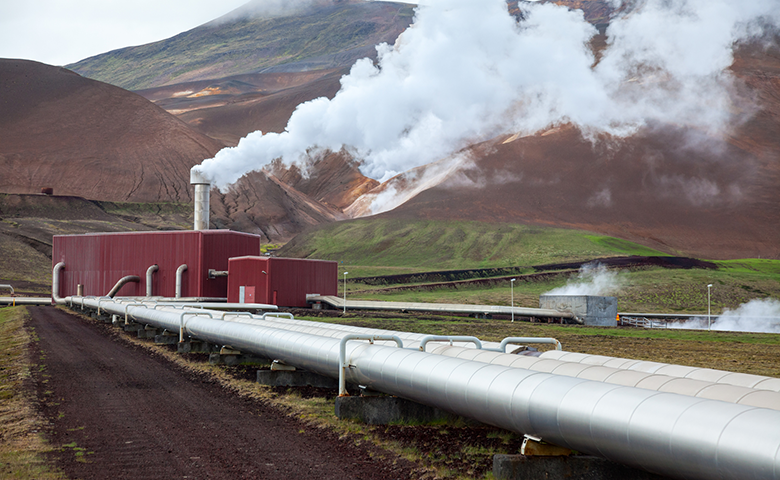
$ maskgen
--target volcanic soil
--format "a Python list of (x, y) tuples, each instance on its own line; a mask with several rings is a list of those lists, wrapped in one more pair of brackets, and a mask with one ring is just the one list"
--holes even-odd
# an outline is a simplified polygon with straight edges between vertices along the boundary
[(232, 479), (243, 478), (286, 479), (292, 478), (355, 479), (382, 479), (409, 478), (413, 465), (406, 461), (363, 443), (358, 447), (354, 438), (344, 437), (302, 423), (269, 405), (230, 393), (203, 375), (183, 370), (162, 357), (124, 341), (107, 326), (90, 322), (51, 307), (31, 307), (28, 327), (34, 328), (38, 342), (31, 347), (31, 358), (40, 359), (33, 384), (43, 415), (47, 420), (46, 436), (55, 448), (50, 459), (70, 478), (94, 479), (113, 478), (133, 479), (192, 478)]

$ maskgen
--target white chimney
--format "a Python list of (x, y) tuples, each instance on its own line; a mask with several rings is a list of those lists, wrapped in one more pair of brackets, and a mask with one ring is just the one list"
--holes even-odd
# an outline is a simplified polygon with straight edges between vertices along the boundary
[(205, 230), (209, 229), (209, 208), (210, 210), (209, 198), (211, 186), (211, 182), (203, 176), (201, 172), (193, 168), (191, 171), (191, 183), (194, 187), (194, 230)]

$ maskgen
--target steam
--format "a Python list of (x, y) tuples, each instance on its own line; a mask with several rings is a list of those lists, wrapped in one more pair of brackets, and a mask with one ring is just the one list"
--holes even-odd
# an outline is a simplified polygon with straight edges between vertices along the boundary
[(615, 292), (621, 288), (621, 279), (618, 273), (607, 269), (604, 265), (598, 264), (587, 264), (582, 266), (578, 274), (575, 278), (569, 280), (565, 286), (557, 288), (545, 293), (544, 295), (579, 295), (602, 296)]
[[(765, 333), (780, 333), (780, 300), (768, 298), (766, 299), (755, 299), (741, 305), (736, 310), (727, 310), (719, 316), (712, 317), (711, 330)], [(697, 329), (708, 329), (708, 321), (707, 317), (697, 317), (685, 322), (668, 323), (668, 328)]]
[[(551, 3), (520, 3), (524, 19), (519, 22), (509, 14), (504, 0), (433, 0), (417, 7), (414, 24), (398, 38), (394, 46), (377, 45), (378, 61), (360, 59), (341, 80), (341, 88), (334, 99), (320, 98), (298, 105), (283, 134), (255, 132), (196, 167), (223, 190), (249, 170), (257, 170), (279, 157), (286, 163), (306, 164), (308, 156), (324, 149), (337, 151), (346, 146), (357, 157), (363, 174), (384, 181), (400, 173), (451, 155), (466, 146), (505, 133), (529, 134), (570, 122), (592, 138), (603, 132), (617, 136), (630, 135), (645, 126), (662, 122), (690, 126), (713, 136), (726, 133), (735, 120), (731, 115), (735, 80), (729, 71), (734, 43), (763, 33), (761, 26), (780, 23), (778, 0), (645, 0), (637, 3), (608, 26), (608, 46), (597, 63), (588, 45), (597, 30), (584, 20), (583, 14)], [(710, 185), (700, 185), (703, 204), (715, 193)], [(609, 203), (608, 192), (593, 200), (594, 205)]]

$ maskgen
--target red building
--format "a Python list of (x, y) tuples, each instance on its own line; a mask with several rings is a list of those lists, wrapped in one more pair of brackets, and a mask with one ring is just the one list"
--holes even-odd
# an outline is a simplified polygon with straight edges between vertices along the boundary
[(229, 258), (228, 293), (228, 302), (237, 303), (263, 303), (289, 307), (307, 307), (306, 294), (337, 295), (338, 281), (338, 263), (333, 261), (253, 256)]
[(132, 274), (140, 277), (140, 282), (130, 282), (117, 291), (117, 296), (146, 296), (146, 273), (150, 266), (157, 265), (157, 269), (152, 275), (152, 296), (174, 297), (176, 288), (176, 273), (181, 265), (188, 266), (182, 275), (181, 297), (223, 298), (227, 296), (228, 279), (224, 277), (209, 278), (208, 270), (227, 271), (229, 258), (260, 254), (262, 237), (228, 230), (200, 230), (196, 231), (170, 231), (107, 233), (53, 236), (53, 265), (64, 261), (65, 266), (60, 275), (60, 296), (77, 295), (77, 285), (83, 285), (83, 295), (105, 296), (121, 278)]

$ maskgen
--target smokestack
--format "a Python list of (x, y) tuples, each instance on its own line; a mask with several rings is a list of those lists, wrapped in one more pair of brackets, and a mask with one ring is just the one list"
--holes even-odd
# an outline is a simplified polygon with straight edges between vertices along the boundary
[(193, 168), (191, 171), (191, 184), (194, 185), (194, 230), (205, 230), (209, 229), (209, 211), (210, 207), (209, 200), (209, 195), (211, 186), (211, 182), (203, 176), (201, 172)]

